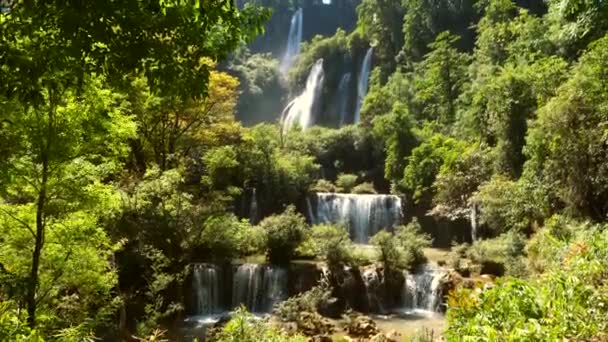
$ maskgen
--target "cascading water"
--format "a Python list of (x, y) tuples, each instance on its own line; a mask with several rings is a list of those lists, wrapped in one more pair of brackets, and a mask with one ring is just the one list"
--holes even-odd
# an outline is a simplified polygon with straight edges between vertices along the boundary
[(396, 226), (401, 222), (401, 200), (398, 196), (388, 195), (371, 195), (367, 194), (363, 195), (349, 194), (325, 193), (316, 193), (316, 209), (314, 217), (309, 218), (314, 224), (329, 223), (345, 223), (349, 229), (351, 238), (355, 243), (367, 243), (370, 237), (376, 234), (379, 230)]
[(302, 94), (301, 94), (287, 105), (282, 114), (282, 128), (283, 132), (287, 132), (296, 122), (303, 130), (312, 126), (315, 122), (315, 118), (316, 106), (318, 102), (323, 85), (324, 80), (323, 59), (319, 59), (314, 64), (307, 79), (306, 86)]
[(371, 68), (371, 63), (373, 48), (369, 48), (366, 54), (362, 63), (361, 68), (359, 75), (357, 90), (357, 100), (355, 113), (354, 118), (354, 123), (358, 124), (360, 120), (360, 112), (363, 101), (366, 95), (368, 90), (369, 76)]
[(258, 204), (257, 199), (256, 190), (254, 187), (252, 191), (252, 196), (249, 211), (249, 219), (251, 224), (256, 224), (258, 221)]
[(290, 23), (290, 27), (289, 31), (287, 44), (286, 51), (280, 66), (280, 71), (285, 75), (289, 70), (295, 59), (300, 51), (300, 45), (302, 38), (303, 12), (300, 7), (293, 15)]
[(403, 307), (408, 310), (431, 312), (437, 312), (440, 304), (439, 284), (440, 286), (441, 273), (428, 267), (425, 267), (417, 273), (404, 272), (405, 281), (402, 294), (403, 302)]
[(339, 84), (338, 91), (337, 109), (340, 116), (339, 126), (341, 127), (346, 124), (347, 120), (348, 112), (348, 102), (349, 96), (350, 82), (352, 77), (351, 73), (345, 73), (342, 78)]
[(477, 209), (477, 204), (473, 203), (470, 210), (470, 214), (471, 232), (471, 238), (474, 243), (477, 240), (478, 236), (478, 230)]
[(222, 277), (222, 269), (214, 265), (204, 264), (195, 264), (193, 267), (193, 282), (194, 296), (196, 315), (209, 315), (218, 313), (222, 311), (221, 300), (223, 287), (221, 283)]
[(285, 269), (268, 265), (254, 264), (243, 264), (238, 267), (234, 275), (233, 288), (233, 306), (245, 305), (250, 312), (270, 312), (275, 304), (286, 298), (287, 290), (287, 273)]

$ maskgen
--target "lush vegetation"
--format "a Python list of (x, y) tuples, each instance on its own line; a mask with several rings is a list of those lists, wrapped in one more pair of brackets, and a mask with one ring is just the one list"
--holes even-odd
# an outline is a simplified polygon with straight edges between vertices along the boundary
[[(510, 1), (383, 0), (333, 1), (318, 18), (319, 31), (306, 31), (300, 55), (287, 76), (277, 71), (282, 51), (271, 43), (284, 38), (295, 7), (313, 13), (319, 1), (112, 1), (83, 1), (72, 4), (48, 1), (0, 1), (0, 340), (155, 340), (186, 313), (184, 283), (192, 277), (190, 264), (198, 262), (225, 264), (250, 256), (263, 256), (267, 262), (285, 265), (296, 258), (315, 258), (336, 273), (373, 262), (382, 264), (386, 278), (425, 263), (424, 248), (450, 237), (455, 246), (446, 264), (466, 277), (489, 273), (502, 277), (491, 287), (455, 290), (448, 298), (448, 340), (604, 340), (608, 334), (606, 278), (608, 242), (606, 231), (608, 208), (608, 5), (607, 1), (553, 0)], [(379, 233), (371, 239), (375, 255), (362, 255), (349, 239), (348, 222), (310, 226), (307, 200), (311, 192), (390, 193), (401, 196), (406, 204), (405, 224)], [(323, 57), (325, 76), (316, 128), (282, 131), (276, 122), (283, 105), (302, 89), (312, 64)], [(299, 341), (241, 311), (215, 334), (218, 341), (242, 340)], [(362, 104), (360, 124), (339, 126), (339, 102), (345, 97), (347, 112), (356, 110), (361, 61), (370, 47), (374, 47), (369, 90)], [(281, 319), (294, 321), (298, 310), (314, 311), (326, 288), (292, 298), (275, 311)], [(455, 233), (462, 225), (477, 227), (475, 239)], [(339, 86), (349, 73), (352, 81), (339, 93)]]

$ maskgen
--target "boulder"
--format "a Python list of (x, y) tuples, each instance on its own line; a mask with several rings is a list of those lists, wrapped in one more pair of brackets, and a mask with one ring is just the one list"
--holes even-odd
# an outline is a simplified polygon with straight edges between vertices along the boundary
[(348, 323), (345, 327), (345, 330), (349, 336), (356, 338), (361, 338), (369, 340), (380, 333), (380, 331), (377, 327), (375, 322), (367, 316), (360, 315), (351, 318)]

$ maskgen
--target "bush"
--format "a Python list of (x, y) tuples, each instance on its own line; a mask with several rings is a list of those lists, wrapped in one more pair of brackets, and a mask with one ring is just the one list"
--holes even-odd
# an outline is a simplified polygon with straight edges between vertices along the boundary
[(0, 300), (0, 341), (19, 341), (40, 342), (44, 341), (43, 337), (35, 330), (31, 330), (26, 323), (25, 311), (21, 310), (18, 310), (17, 305), (12, 302), (4, 301), (4, 302)]
[(351, 252), (352, 252), (354, 246), (345, 227), (339, 225), (327, 224), (313, 226), (309, 235), (309, 242), (315, 255), (320, 257), (325, 260), (330, 268), (337, 267), (347, 264), (351, 264), (352, 260)]
[(253, 316), (242, 307), (237, 309), (231, 320), (226, 324), (222, 330), (210, 336), (210, 340), (218, 342), (231, 342), (235, 341), (244, 342), (306, 342), (305, 338), (299, 335), (289, 336), (275, 328), (269, 326), (267, 322)]
[(377, 233), (369, 242), (379, 249), (379, 261), (384, 264), (385, 269), (396, 270), (412, 269), (426, 261), (424, 254), (423, 248), (431, 246), (431, 240), (429, 236), (420, 232), (420, 226), (415, 218), (412, 222), (405, 226), (400, 226), (396, 228), (394, 234), (383, 230)]
[(357, 176), (353, 174), (340, 174), (337, 179), (336, 181), (336, 185), (338, 189), (339, 192), (348, 193), (350, 193), (357, 183)]
[(214, 258), (229, 260), (243, 256), (253, 254), (261, 249), (264, 239), (263, 234), (264, 232), (251, 226), (246, 220), (239, 220), (234, 214), (226, 214), (228, 215), (215, 216), (207, 219), (204, 224), (204, 228), (201, 239), (202, 244)]
[(331, 182), (327, 180), (323, 179), (319, 179), (311, 188), (310, 191), (313, 192), (321, 192), (332, 193), (336, 192), (336, 186)]
[(331, 292), (328, 288), (321, 286), (316, 286), (309, 290), (292, 297), (282, 302), (275, 306), (273, 313), (283, 321), (286, 322), (292, 321), (297, 321), (300, 313), (304, 312), (308, 312), (312, 313), (316, 312), (319, 305), (330, 298)]
[(475, 241), (466, 253), (473, 263), (481, 265), (481, 273), (492, 274), (501, 276), (505, 274), (515, 276), (525, 276), (527, 272), (523, 256), (525, 245), (525, 237), (518, 233), (511, 231), (493, 239), (481, 240)]
[(282, 214), (270, 216), (266, 218), (259, 223), (259, 227), (265, 231), (266, 235), (266, 244), (267, 256), (270, 262), (276, 264), (285, 264), (290, 262), (294, 255), (297, 247), (301, 244), (305, 237), (307, 226), (304, 217), (295, 211), (294, 206), (289, 206)]
[(369, 182), (365, 182), (356, 186), (352, 189), (352, 193), (357, 194), (375, 194), (377, 193), (374, 188), (373, 184)]

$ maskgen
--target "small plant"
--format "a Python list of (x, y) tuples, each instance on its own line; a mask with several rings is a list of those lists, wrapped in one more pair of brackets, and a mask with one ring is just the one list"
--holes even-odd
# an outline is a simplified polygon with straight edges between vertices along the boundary
[(356, 185), (357, 183), (357, 176), (353, 174), (340, 174), (337, 179), (336, 181), (336, 185), (338, 189), (339, 192), (348, 193), (350, 193)]
[(311, 188), (310, 191), (313, 192), (319, 192), (332, 193), (337, 191), (337, 189), (335, 185), (331, 182), (327, 180), (323, 179), (319, 179)]
[(294, 206), (289, 206), (282, 214), (270, 216), (261, 221), (259, 225), (266, 233), (266, 244), (267, 256), (270, 262), (276, 264), (284, 264), (289, 262), (294, 256), (297, 248), (304, 240), (307, 227), (304, 217), (296, 212)]
[(365, 182), (356, 186), (352, 189), (352, 193), (357, 194), (375, 194), (377, 193), (374, 188), (373, 184), (369, 182)]
[(429, 236), (420, 232), (420, 226), (415, 218), (412, 222), (405, 226), (400, 226), (396, 228), (394, 233), (383, 230), (376, 234), (369, 242), (379, 249), (379, 261), (383, 263), (386, 269), (397, 270), (412, 269), (424, 262), (425, 258), (423, 248), (431, 246), (431, 240)]

